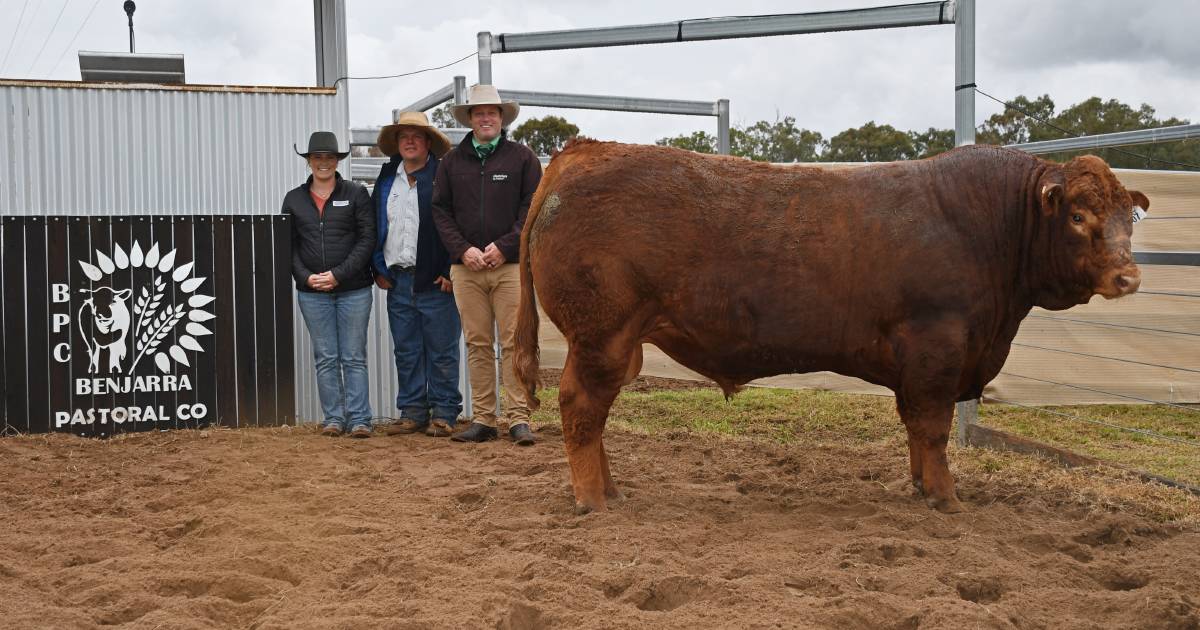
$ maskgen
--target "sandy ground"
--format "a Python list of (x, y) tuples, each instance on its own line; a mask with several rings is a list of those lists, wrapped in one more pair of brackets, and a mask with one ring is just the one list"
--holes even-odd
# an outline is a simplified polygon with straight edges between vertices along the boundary
[(585, 628), (1200, 628), (1200, 531), (1124, 514), (1090, 510), (1061, 493), (962, 474), (958, 483), (969, 513), (949, 516), (930, 511), (907, 488), (905, 455), (895, 447), (785, 446), (680, 433), (654, 437), (610, 430), (607, 439), (617, 481), (628, 498), (605, 513), (574, 516), (560, 430), (543, 425), (538, 446), (523, 449), (504, 441), (468, 446), (425, 436), (323, 439), (313, 429), (215, 430), (133, 435), (100, 442), (61, 435), (0, 439), (0, 627), (17, 628)]

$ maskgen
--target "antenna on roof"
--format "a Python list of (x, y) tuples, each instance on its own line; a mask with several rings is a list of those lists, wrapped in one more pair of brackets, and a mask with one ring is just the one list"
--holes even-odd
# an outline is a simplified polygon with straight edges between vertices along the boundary
[(129, 53), (135, 53), (135, 42), (133, 22), (133, 15), (137, 6), (133, 0), (126, 0), (123, 6), (124, 10), (128, 17), (130, 48)]
[(130, 53), (78, 51), (81, 79), (86, 82), (111, 82), (181, 84), (185, 84), (184, 58), (182, 54), (136, 54), (135, 49), (135, 40), (133, 26), (133, 15), (137, 5), (131, 0), (125, 0), (123, 7), (129, 19)]

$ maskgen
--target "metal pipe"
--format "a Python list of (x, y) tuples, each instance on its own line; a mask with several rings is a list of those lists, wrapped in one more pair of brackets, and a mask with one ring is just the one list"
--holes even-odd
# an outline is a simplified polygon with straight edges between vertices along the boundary
[(1190, 124), (1086, 136), (1008, 145), (1008, 147), (1034, 154), (1039, 154), (1116, 146), (1159, 143), (1200, 137), (1200, 124)]
[[(375, 146), (382, 127), (357, 127), (350, 130), (350, 146)], [(365, 162), (365, 161), (371, 158), (359, 158)], [(356, 160), (355, 168), (358, 166), (358, 160)]]
[[(627, 26), (520, 33), (505, 33), (492, 38), (489, 33), (489, 53), (514, 52), (612, 46), (784, 35), (944, 24), (952, 22), (947, 12), (949, 1), (850, 10), (776, 15), (701, 19)], [(480, 62), (482, 68), (484, 53), (481, 39)]]
[(945, 9), (948, 2), (927, 2), (927, 3), (796, 14), (715, 18), (681, 21), (681, 41), (690, 41), (864, 30), (945, 24), (949, 23)]
[(517, 100), (522, 106), (532, 106), (621, 111), (708, 116), (717, 115), (715, 103), (710, 101), (692, 101), (630, 97), (591, 95), (511, 90), (498, 90), (503, 99)]
[(957, 445), (961, 447), (969, 445), (969, 427), (978, 423), (978, 400), (969, 400), (956, 403), (955, 408), (957, 419)]
[(1134, 261), (1138, 264), (1163, 265), (1188, 266), (1200, 266), (1200, 252), (1174, 252), (1168, 251), (1146, 252), (1141, 252), (1135, 251), (1133, 254)]
[[(339, 78), (347, 77), (345, 0), (313, 0), (317, 84), (326, 87), (335, 87)], [(342, 86), (342, 91), (347, 90), (346, 86)]]
[(729, 99), (719, 99), (717, 103), (717, 153), (728, 156), (731, 152)]
[(952, 4), (952, 9), (955, 31), (955, 146), (975, 144), (975, 0), (956, 0)]
[[(955, 146), (975, 144), (975, 0), (956, 0), (950, 3), (950, 18), (955, 25)], [(957, 428), (957, 442), (959, 446), (967, 446), (969, 438), (969, 426), (978, 422), (978, 400), (970, 400), (956, 403), (955, 408), (958, 421)]]
[[(378, 125), (369, 127), (355, 127), (350, 130), (350, 146), (375, 146), (381, 129)], [(462, 140), (469, 131), (468, 129), (456, 128), (443, 128), (442, 130), (455, 145)], [(387, 161), (387, 158), (377, 158), (363, 157), (356, 159), (356, 165), (360, 161), (364, 164), (372, 164), (377, 168)], [(371, 161), (377, 159), (383, 162), (375, 163)]]
[(392, 109), (393, 121), (397, 119), (400, 113), (406, 111), (419, 111), (424, 112), (454, 98), (456, 85), (452, 82), (430, 94), (402, 108)]
[(455, 105), (461, 105), (466, 103), (466, 77), (461, 75), (453, 77), (453, 101)]
[(493, 43), (493, 39), (491, 33), (487, 31), (477, 33), (478, 55), (478, 83), (482, 85), (492, 85), (492, 65), (491, 60)]

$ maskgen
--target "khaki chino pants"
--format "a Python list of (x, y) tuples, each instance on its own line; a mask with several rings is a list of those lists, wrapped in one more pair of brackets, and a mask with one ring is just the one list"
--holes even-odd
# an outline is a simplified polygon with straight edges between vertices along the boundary
[(530, 411), (526, 394), (517, 381), (513, 369), (513, 348), (520, 291), (520, 278), (517, 263), (506, 263), (497, 268), (483, 271), (473, 271), (461, 264), (452, 264), (450, 273), (455, 301), (458, 307), (467, 348), (469, 377), (472, 391), (473, 421), (492, 427), (497, 426), (497, 402), (495, 360), (495, 327), (499, 329), (501, 352), (501, 372), (505, 397), (505, 410), (509, 427), (529, 422)]

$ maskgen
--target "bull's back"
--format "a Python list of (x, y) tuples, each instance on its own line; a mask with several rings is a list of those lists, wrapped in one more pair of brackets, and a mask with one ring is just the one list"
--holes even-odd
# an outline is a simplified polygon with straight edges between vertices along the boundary
[(606, 143), (574, 145), (551, 163), (534, 205), (529, 246), (535, 281), (543, 307), (567, 337), (594, 326), (610, 326), (652, 310), (645, 338), (710, 375), (722, 369), (739, 381), (774, 373), (832, 370), (879, 382), (886, 381), (888, 350), (880, 344), (889, 325), (906, 312), (912, 299), (934, 297), (913, 269), (939, 264), (956, 241), (946, 225), (924, 217), (935, 202), (930, 193), (931, 168), (925, 163), (894, 164), (843, 170), (772, 166), (736, 158), (705, 156), (675, 149)]

